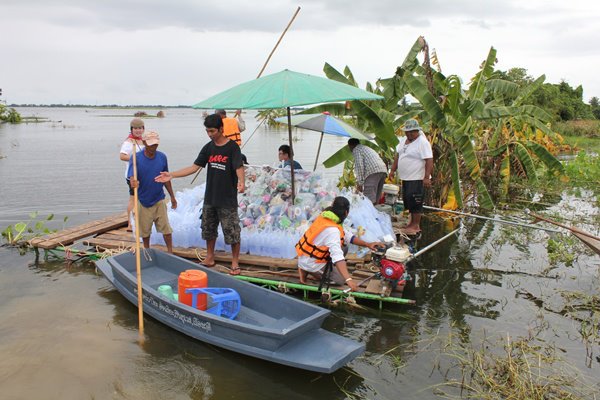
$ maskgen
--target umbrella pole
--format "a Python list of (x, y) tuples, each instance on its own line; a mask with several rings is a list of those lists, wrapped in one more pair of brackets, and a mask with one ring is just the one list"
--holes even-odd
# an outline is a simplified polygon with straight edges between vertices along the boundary
[(292, 139), (291, 111), (289, 106), (287, 108), (288, 130), (288, 137), (290, 149), (290, 159), (291, 175), (292, 203), (293, 206), (295, 199), (295, 176), (294, 159), (294, 155)]
[[(138, 187), (134, 187), (134, 203), (135, 225), (135, 242), (136, 244), (135, 249), (136, 269), (137, 281), (138, 303), (139, 340), (140, 344), (144, 344), (144, 333), (143, 310), (142, 280), (141, 277), (140, 240), (138, 196)], [(133, 155), (133, 177), (137, 182), (137, 167), (136, 152), (134, 148)]]
[(321, 131), (321, 135), (320, 139), (317, 153), (314, 166), (313, 169), (313, 173), (316, 169), (317, 165), (319, 156), (322, 143), (324, 133), (322, 132)]

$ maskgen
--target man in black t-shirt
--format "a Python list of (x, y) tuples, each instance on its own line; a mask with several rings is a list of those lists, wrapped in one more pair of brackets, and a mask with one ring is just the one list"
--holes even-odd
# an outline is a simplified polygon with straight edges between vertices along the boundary
[(158, 182), (168, 182), (173, 178), (184, 177), (192, 174), (203, 168), (207, 168), (207, 178), (202, 217), (202, 237), (207, 243), (207, 255), (203, 263), (209, 267), (215, 266), (214, 251), (220, 222), (224, 235), (225, 243), (230, 244), (232, 248), (232, 263), (231, 274), (237, 276), (240, 272), (239, 268), (240, 234), (241, 230), (237, 207), (238, 209), (237, 193), (243, 193), (245, 189), (245, 178), (241, 151), (237, 143), (223, 136), (223, 123), (219, 115), (214, 114), (205, 118), (204, 124), (208, 135), (211, 140), (202, 149), (192, 165), (174, 172), (163, 172), (154, 179)]

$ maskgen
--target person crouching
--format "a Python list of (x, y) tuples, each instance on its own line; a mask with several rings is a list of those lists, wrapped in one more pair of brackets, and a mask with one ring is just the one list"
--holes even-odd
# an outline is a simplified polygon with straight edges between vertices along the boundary
[(366, 242), (344, 229), (343, 224), (344, 219), (349, 215), (350, 203), (345, 197), (340, 196), (335, 198), (331, 206), (325, 209), (314, 221), (295, 246), (298, 257), (298, 270), (300, 282), (305, 284), (308, 273), (322, 280), (328, 265), (333, 266), (329, 279), (339, 285), (348, 285), (353, 292), (359, 288), (348, 271), (345, 258), (346, 246), (346, 238), (350, 238), (349, 243), (375, 250), (380, 246), (385, 246), (380, 242)]

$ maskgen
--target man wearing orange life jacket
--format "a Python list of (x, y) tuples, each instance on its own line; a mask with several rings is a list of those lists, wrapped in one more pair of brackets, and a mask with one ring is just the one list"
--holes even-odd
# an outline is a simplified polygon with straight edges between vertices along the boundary
[(350, 238), (347, 242), (360, 246), (367, 247), (374, 251), (380, 246), (385, 246), (380, 242), (367, 242), (355, 236), (350, 231), (345, 231), (342, 225), (350, 210), (350, 202), (344, 197), (340, 196), (335, 198), (332, 204), (315, 220), (296, 245), (296, 250), (298, 257), (298, 269), (300, 282), (305, 284), (308, 273), (321, 279), (328, 262), (332, 263), (336, 268), (331, 271), (330, 279), (338, 285), (348, 285), (354, 292), (359, 288), (348, 271), (345, 259), (345, 249), (346, 239)]
[(241, 116), (241, 110), (237, 109), (233, 118), (228, 118), (224, 109), (215, 110), (215, 114), (220, 115), (223, 121), (223, 135), (229, 139), (235, 141), (241, 147), (242, 142), (241, 138), (241, 134), (245, 129), (245, 122)]

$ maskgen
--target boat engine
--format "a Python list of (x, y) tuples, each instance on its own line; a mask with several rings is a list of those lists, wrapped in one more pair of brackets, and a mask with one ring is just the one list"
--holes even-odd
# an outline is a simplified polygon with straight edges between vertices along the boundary
[(373, 260), (375, 264), (379, 269), (378, 276), (394, 290), (399, 284), (404, 285), (407, 279), (406, 270), (404, 263), (411, 258), (411, 254), (407, 245), (399, 245), (393, 244), (395, 245), (388, 246), (372, 253)]

